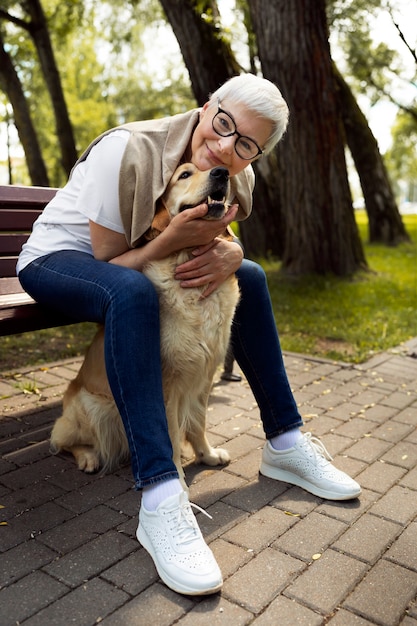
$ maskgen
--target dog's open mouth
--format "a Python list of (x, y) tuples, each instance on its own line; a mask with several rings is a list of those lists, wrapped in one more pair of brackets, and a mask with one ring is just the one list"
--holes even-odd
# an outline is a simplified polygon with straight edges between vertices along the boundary
[(187, 209), (192, 208), (201, 204), (208, 204), (208, 211), (204, 218), (205, 219), (220, 219), (223, 215), (225, 208), (226, 197), (223, 191), (219, 190), (220, 191), (213, 191), (211, 194), (192, 205), (190, 204), (182, 205), (180, 211), (183, 211)]

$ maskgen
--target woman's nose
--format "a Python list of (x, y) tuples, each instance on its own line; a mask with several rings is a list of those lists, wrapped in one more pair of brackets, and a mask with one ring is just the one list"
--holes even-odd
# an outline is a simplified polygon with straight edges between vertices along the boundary
[(233, 152), (234, 148), (235, 139), (233, 135), (228, 137), (219, 137), (218, 142), (221, 152), (228, 154), (230, 154)]

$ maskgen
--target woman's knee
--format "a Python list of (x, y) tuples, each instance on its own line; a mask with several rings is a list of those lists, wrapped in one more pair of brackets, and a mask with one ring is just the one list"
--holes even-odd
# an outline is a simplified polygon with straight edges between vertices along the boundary
[(248, 292), (263, 292), (268, 289), (267, 286), (267, 280), (265, 272), (259, 264), (247, 259), (244, 259), (241, 266), (236, 274), (237, 276), (242, 295)]

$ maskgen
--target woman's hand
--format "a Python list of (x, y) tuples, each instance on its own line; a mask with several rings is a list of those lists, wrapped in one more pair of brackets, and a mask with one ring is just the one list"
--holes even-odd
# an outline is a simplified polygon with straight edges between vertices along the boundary
[(235, 219), (238, 209), (238, 205), (232, 205), (222, 219), (218, 220), (207, 220), (203, 219), (207, 212), (207, 204), (202, 204), (193, 208), (184, 210), (173, 218), (168, 226), (159, 237), (163, 239), (170, 250), (172, 252), (187, 248), (195, 248), (206, 245), (211, 246), (216, 238), (225, 232), (229, 224)]
[(212, 293), (232, 274), (240, 267), (243, 257), (243, 252), (239, 244), (221, 238), (218, 238), (206, 245), (200, 246), (192, 251), (194, 258), (178, 266), (175, 273), (175, 278), (180, 281), (181, 286), (185, 288), (206, 286), (201, 297), (207, 297)]

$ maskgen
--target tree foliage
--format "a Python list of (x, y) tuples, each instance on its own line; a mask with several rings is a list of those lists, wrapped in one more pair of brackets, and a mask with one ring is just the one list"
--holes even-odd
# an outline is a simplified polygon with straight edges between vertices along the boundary
[[(344, 100), (344, 109), (332, 112), (325, 125), (303, 93), (303, 87), (317, 99), (318, 110), (328, 112), (330, 87), (321, 90), (313, 87), (314, 79), (323, 78), (322, 65), (303, 60), (305, 84), (300, 83), (293, 43), (317, 39), (317, 23), (310, 21), (310, 30), (294, 30), (293, 12), (302, 6), (306, 13), (324, 5), (324, 0), (313, 3), (294, 0), (290, 3), (235, 0), (235, 21), (226, 29), (223, 24), (224, 4), (211, 0), (66, 0), (3, 0), (0, 9), (0, 88), (12, 103), (11, 84), (14, 88), (15, 124), (20, 127), (32, 183), (62, 185), (77, 154), (101, 131), (126, 121), (170, 115), (200, 104), (227, 78), (241, 71), (261, 72), (281, 85), (292, 108), (289, 135), (275, 153), (255, 164), (257, 183), (254, 213), (249, 223), (242, 223), (241, 235), (250, 255), (271, 253), (282, 256), (289, 272), (328, 271), (347, 273), (364, 264), (352, 223), (351, 202), (345, 178), (329, 177), (329, 165), (337, 162), (337, 171), (347, 170), (340, 155), (326, 164), (327, 153), (343, 122), (346, 139), (352, 150), (355, 134), (348, 121), (354, 119), (355, 96), (365, 92), (372, 104), (384, 98), (396, 101), (402, 112), (393, 131), (394, 142), (386, 160), (395, 176), (412, 176), (415, 171), (415, 98), (395, 97), (392, 86), (400, 81), (403, 67), (399, 54), (384, 42), (375, 42), (370, 34), (370, 22), (388, 11), (410, 58), (415, 58), (415, 49), (398, 26), (396, 3), (385, 0), (326, 0), (327, 21), (343, 55), (341, 65), (349, 98)], [(376, 239), (394, 244), (402, 225), (387, 177), (376, 176), (385, 170), (375, 141), (373, 149), (374, 166), (368, 168), (368, 178), (360, 174), (370, 220), (374, 218)], [(174, 53), (163, 42), (157, 59), (149, 58), (149, 41), (167, 32), (167, 18), (179, 43)], [(373, 207), (375, 181), (383, 185), (384, 211), (379, 213)], [(321, 226), (309, 233), (314, 224), (313, 211), (308, 202), (299, 204), (299, 194), (314, 198)], [(311, 48), (316, 54), (327, 46), (327, 33), (324, 21), (320, 44)], [(364, 173), (366, 158), (359, 158), (363, 151), (356, 150), (355, 166)], [(370, 132), (364, 116), (356, 130)], [(340, 228), (352, 245), (346, 251)], [(345, 259), (345, 268), (338, 267), (337, 255)], [(301, 102), (310, 116), (305, 119), (300, 110)], [(387, 214), (391, 225), (397, 221), (397, 230), (387, 227)], [(268, 34), (273, 25), (277, 32), (275, 39)], [(5, 74), (6, 60), (10, 62), (7, 80)], [(304, 175), (307, 167), (314, 173), (311, 177)], [(407, 74), (408, 86), (412, 85), (412, 74)], [(292, 74), (288, 71), (287, 60), (292, 62)], [(407, 142), (400, 138), (406, 127)], [(341, 195), (335, 204), (337, 186)], [(329, 194), (323, 205), (324, 189)], [(318, 245), (326, 241), (326, 251)], [(316, 159), (314, 167), (307, 161)]]

